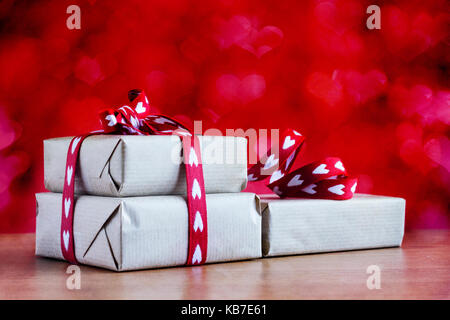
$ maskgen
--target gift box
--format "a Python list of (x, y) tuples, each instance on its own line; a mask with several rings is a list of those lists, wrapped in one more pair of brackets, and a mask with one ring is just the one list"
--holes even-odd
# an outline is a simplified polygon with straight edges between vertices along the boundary
[[(177, 195), (117, 198), (81, 195), (76, 197), (73, 230), (76, 257), (79, 263), (120, 271), (185, 265), (188, 253), (188, 210), (185, 197)], [(248, 259), (261, 257), (261, 219), (259, 198), (251, 193), (206, 194), (208, 213), (207, 225), (208, 235), (207, 256), (206, 263)], [(60, 227), (62, 195), (55, 193), (37, 193), (36, 246), (36, 255), (58, 259), (62, 259)]]
[[(186, 194), (186, 185), (185, 166), (182, 161), (182, 144), (178, 136), (162, 135), (147, 136), (125, 135), (99, 135), (86, 138), (83, 142), (80, 149), (77, 173), (75, 179), (75, 193), (118, 197), (156, 195)], [(211, 136), (199, 136), (206, 193), (222, 193), (239, 192), (246, 187), (247, 175), (247, 142), (245, 138), (237, 137)], [(44, 140), (44, 181), (46, 189), (52, 192), (62, 192), (65, 176), (67, 154), (71, 137)]]
[(263, 256), (274, 256), (363, 249), (400, 246), (404, 235), (405, 200), (400, 198), (360, 194), (355, 194), (352, 199), (344, 201), (317, 199), (281, 199), (269, 196), (261, 197), (262, 219)]

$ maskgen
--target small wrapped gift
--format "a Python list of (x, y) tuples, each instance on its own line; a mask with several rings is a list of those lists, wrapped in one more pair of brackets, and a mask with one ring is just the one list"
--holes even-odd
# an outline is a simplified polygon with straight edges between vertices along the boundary
[[(76, 198), (73, 231), (75, 243), (75, 254), (79, 263), (120, 271), (184, 265), (187, 259), (189, 223), (186, 200), (182, 195), (116, 198), (81, 195)], [(261, 220), (259, 198), (250, 193), (212, 194), (206, 195), (208, 210), (207, 228), (208, 238), (206, 263), (248, 259), (261, 257)], [(60, 237), (61, 211), (62, 194), (53, 193), (37, 193), (36, 255), (59, 259), (63, 259), (61, 248), (61, 241), (67, 241), (64, 235)], [(203, 230), (203, 221), (195, 221), (194, 230)]]
[[(81, 145), (75, 179), (75, 193), (120, 197), (153, 195), (186, 194), (185, 166), (182, 161), (182, 144), (179, 137), (167, 135), (142, 136), (132, 135), (97, 135), (86, 138)], [(247, 142), (245, 138), (216, 136), (199, 136), (206, 193), (216, 193), (239, 192), (246, 187), (247, 175)], [(62, 192), (66, 171), (66, 160), (71, 137), (50, 139), (44, 141), (44, 180), (46, 189), (53, 192)], [(193, 163), (199, 159), (192, 159)]]
[(262, 229), (263, 245), (263, 256), (275, 256), (362, 249), (401, 246), (404, 230), (405, 200), (400, 198), (360, 194), (355, 194), (351, 200), (341, 201), (318, 199), (277, 199), (269, 196), (261, 198), (263, 225)]

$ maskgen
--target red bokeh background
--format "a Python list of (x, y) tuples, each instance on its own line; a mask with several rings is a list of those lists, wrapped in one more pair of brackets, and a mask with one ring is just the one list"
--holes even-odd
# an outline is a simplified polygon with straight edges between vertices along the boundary
[[(203, 128), (294, 128), (307, 136), (307, 144), (296, 166), (326, 156), (340, 156), (352, 175), (359, 177), (358, 192), (399, 196), (407, 199), (407, 228), (450, 228), (449, 204), (450, 164), (449, 8), (446, 0), (376, 1), (381, 8), (381, 30), (368, 30), (366, 9), (373, 1), (339, 0), (281, 1), (233, 0), (211, 1), (201, 0), (101, 1), (25, 1), (3, 0), (0, 7), (0, 232), (32, 232), (35, 227), (35, 192), (44, 191), (42, 139), (78, 134), (99, 128), (97, 111), (123, 102), (129, 88), (144, 88), (156, 110), (187, 122), (203, 119)], [(68, 30), (66, 7), (75, 3), (81, 7), (81, 30)], [(265, 191), (261, 186), (250, 186), (249, 190)]]

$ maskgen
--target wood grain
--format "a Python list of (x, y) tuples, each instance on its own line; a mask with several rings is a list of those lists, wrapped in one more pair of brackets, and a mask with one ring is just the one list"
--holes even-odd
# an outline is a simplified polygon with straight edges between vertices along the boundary
[[(81, 290), (67, 290), (66, 285), (68, 263), (34, 256), (34, 234), (16, 234), (0, 235), (0, 299), (450, 299), (450, 230), (427, 230), (406, 233), (403, 248), (392, 248), (262, 259), (249, 261), (217, 264), (194, 267), (185, 267), (118, 273), (81, 265)], [(367, 276), (366, 270), (369, 265), (378, 265), (381, 269), (381, 290), (369, 290), (366, 285)]]

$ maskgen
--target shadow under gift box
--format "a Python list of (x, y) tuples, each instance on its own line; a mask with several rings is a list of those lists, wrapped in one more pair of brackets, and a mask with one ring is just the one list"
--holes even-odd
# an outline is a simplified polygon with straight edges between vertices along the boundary
[(360, 194), (355, 194), (352, 199), (343, 201), (318, 199), (280, 199), (274, 196), (261, 196), (262, 218), (262, 248), (264, 257), (350, 250), (401, 246), (404, 233), (405, 207), (405, 200), (400, 198)]
[[(75, 244), (75, 254), (79, 263), (120, 271), (184, 265), (187, 259), (188, 247), (188, 211), (185, 197), (176, 195), (166, 196), (133, 197), (117, 198), (82, 195), (76, 197), (73, 228)], [(207, 224), (208, 232), (207, 263), (261, 258), (261, 219), (259, 198), (251, 193), (231, 193), (227, 194), (206, 194), (208, 211)], [(62, 259), (60, 231), (62, 194), (53, 193), (40, 193), (36, 195), (37, 203), (36, 234), (36, 255), (58, 259)]]
[[(186, 194), (185, 164), (179, 161), (182, 156), (182, 144), (179, 136), (164, 135), (148, 136), (98, 135), (86, 138), (80, 149), (78, 166), (75, 184), (75, 193), (118, 197), (179, 194)], [(247, 179), (247, 139), (240, 137), (216, 136), (199, 136), (201, 150), (206, 193), (220, 193), (239, 192), (246, 187)], [(65, 137), (44, 140), (44, 181), (46, 189), (52, 192), (62, 192), (65, 176), (67, 152), (72, 137)]]

